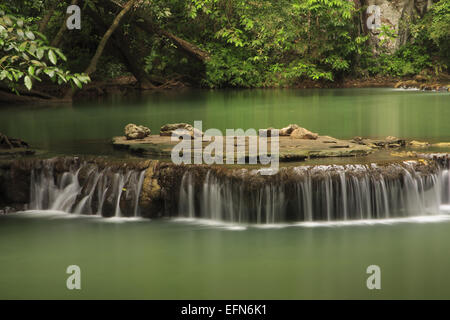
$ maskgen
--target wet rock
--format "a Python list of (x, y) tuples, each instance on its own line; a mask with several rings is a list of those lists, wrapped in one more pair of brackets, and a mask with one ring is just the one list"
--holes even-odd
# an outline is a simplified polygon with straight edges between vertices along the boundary
[(188, 132), (191, 136), (198, 135), (203, 136), (203, 132), (195, 128), (191, 125), (186, 123), (176, 123), (174, 124), (167, 124), (161, 127), (160, 132), (160, 136), (171, 136), (176, 133), (174, 132), (177, 130), (184, 130)]
[(279, 135), (280, 136), (290, 136), (293, 131), (300, 128), (297, 124), (289, 124), (288, 126), (281, 129), (280, 128)]
[(158, 176), (157, 174), (159, 166), (159, 161), (149, 161), (148, 167), (145, 173), (139, 204), (142, 209), (142, 214), (145, 216), (149, 216), (153, 213), (158, 213), (161, 209), (162, 205), (161, 200), (161, 187), (158, 181)]
[(293, 130), (290, 136), (293, 138), (298, 139), (304, 139), (315, 140), (318, 138), (318, 134), (316, 133), (314, 133), (304, 128), (298, 128), (294, 130)]
[(9, 137), (1, 133), (0, 134), (0, 149), (4, 149), (23, 148), (29, 148), (29, 144), (25, 142), (20, 139), (14, 138)]
[(140, 125), (133, 124), (129, 123), (131, 124), (126, 125), (124, 129), (124, 131), (125, 135), (128, 140), (138, 139), (142, 139), (150, 135), (151, 131), (150, 129), (144, 126)]
[(409, 146), (416, 148), (421, 148), (428, 147), (430, 144), (427, 142), (423, 142), (414, 140), (409, 142)]
[(418, 88), (416, 89), (420, 88), (420, 83), (415, 80), (407, 80), (405, 81), (401, 81), (397, 82), (394, 86), (394, 88), (403, 88), (403, 89)]
[(432, 145), (435, 147), (447, 148), (450, 147), (450, 142), (440, 142)]
[(407, 152), (403, 151), (405, 152), (393, 152), (392, 151), (391, 156), (398, 157), (417, 157), (417, 153), (416, 152), (406, 151)]

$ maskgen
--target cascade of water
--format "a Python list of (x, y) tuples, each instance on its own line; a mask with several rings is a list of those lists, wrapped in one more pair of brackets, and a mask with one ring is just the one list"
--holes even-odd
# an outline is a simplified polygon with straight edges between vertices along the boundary
[(118, 173), (115, 174), (115, 181), (117, 181), (117, 194), (115, 210), (115, 217), (122, 217), (122, 213), (120, 207), (120, 202), (122, 194), (124, 190), (125, 183), (129, 180), (131, 173), (131, 171), (127, 171), (125, 175)]
[(107, 170), (109, 169), (105, 169), (99, 174), (99, 179), (97, 191), (98, 205), (97, 213), (96, 214), (101, 216), (103, 211), (103, 205), (105, 201), (106, 197), (106, 193), (108, 192), (108, 177)]
[(194, 188), (192, 176), (191, 172), (186, 171), (183, 175), (180, 188), (179, 205), (179, 216), (190, 217), (195, 217), (194, 204)]
[(322, 166), (295, 168), (296, 176), (290, 176), (290, 180), (283, 182), (272, 180), (264, 180), (259, 185), (250, 187), (242, 180), (216, 176), (215, 171), (208, 171), (202, 184), (195, 183), (193, 172), (187, 171), (182, 178), (179, 200), (179, 216), (199, 217), (216, 220), (236, 222), (249, 222), (270, 224), (287, 221), (314, 221), (323, 220), (328, 221), (366, 219), (382, 219), (440, 213), (439, 208), (442, 204), (450, 201), (450, 183), (447, 169), (428, 173), (416, 172), (413, 164), (406, 162), (385, 167), (373, 165)]
[[(139, 211), (139, 198), (142, 188), (145, 171), (136, 171), (130, 170), (125, 173), (120, 171), (114, 172), (107, 168), (99, 172), (98, 167), (92, 164), (82, 164), (75, 168), (69, 170), (60, 174), (55, 173), (52, 162), (48, 161), (43, 163), (42, 167), (32, 170), (31, 175), (30, 198), (30, 209), (44, 210), (48, 209), (80, 214), (91, 214), (94, 212), (99, 215), (103, 215), (104, 204), (108, 202), (108, 206), (113, 208), (113, 213), (117, 216), (122, 216), (123, 214), (120, 208), (120, 201), (125, 189), (127, 195), (125, 200), (132, 199), (132, 203), (127, 208), (126, 216), (137, 215)], [(112, 215), (105, 212), (108, 216)]]
[(139, 208), (139, 200), (141, 193), (145, 175), (145, 170), (142, 170), (139, 174), (139, 178), (137, 182), (137, 186), (135, 194), (134, 211), (134, 216), (136, 217), (140, 215)]

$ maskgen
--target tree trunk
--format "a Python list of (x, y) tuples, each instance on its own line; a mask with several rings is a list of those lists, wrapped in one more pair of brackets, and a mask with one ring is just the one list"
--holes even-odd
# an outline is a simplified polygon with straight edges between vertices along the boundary
[(125, 15), (132, 7), (137, 0), (129, 0), (123, 7), (123, 8), (115, 18), (113, 22), (102, 38), (98, 46), (95, 54), (90, 63), (88, 67), (84, 72), (89, 75), (95, 72), (98, 61), (103, 52), (104, 49), (107, 42), (111, 36), (120, 24), (122, 19)]
[[(137, 80), (141, 89), (152, 89), (156, 88), (151, 82), (145, 71), (143, 69), (141, 65), (139, 65), (140, 58), (130, 52), (131, 44), (121, 30), (117, 29), (112, 36), (113, 44), (116, 50), (120, 53), (120, 57), (123, 61), (127, 68), (134, 76)], [(88, 8), (90, 16), (92, 17), (94, 21), (98, 22), (102, 32), (106, 32), (108, 26), (97, 11)]]
[(413, 20), (414, 8), (415, 10), (414, 4), (415, 0), (409, 0), (406, 4), (402, 11), (401, 17), (399, 21), (399, 35), (397, 44), (397, 48), (406, 44), (410, 36), (410, 25)]
[[(56, 35), (55, 37), (50, 44), (51, 46), (55, 47), (59, 47), (61, 41), (64, 33), (67, 28), (66, 24), (67, 18), (70, 16), (67, 14), (65, 14), (65, 16), (59, 30)], [(76, 5), (78, 1), (79, 0), (72, 0), (71, 5)]]
[[(199, 48), (195, 45), (175, 35), (168, 31), (162, 29), (154, 25), (150, 19), (142, 13), (137, 13), (140, 19), (144, 20), (144, 22), (139, 21), (135, 21), (138, 26), (142, 29), (148, 32), (152, 33), (156, 33), (164, 36), (171, 40), (179, 49), (185, 52), (191, 56), (203, 62), (209, 61), (210, 57), (209, 53)], [(109, 1), (116, 6), (123, 8), (124, 7), (112, 0)]]
[(47, 11), (44, 16), (42, 20), (40, 21), (38, 31), (42, 33), (44, 32), (47, 26), (49, 21), (53, 15), (56, 5), (56, 3), (52, 3)]
[[(138, 0), (130, 0), (124, 5), (119, 13), (114, 19), (111, 25), (102, 38), (93, 57), (90, 62), (89, 66), (87, 68), (84, 73), (90, 75), (96, 71), (97, 64), (99, 59), (100, 58), (109, 39), (116, 29), (120, 26), (122, 18), (124, 17), (136, 2)], [(63, 98), (67, 99), (71, 99), (76, 90), (72, 89), (69, 89)]]

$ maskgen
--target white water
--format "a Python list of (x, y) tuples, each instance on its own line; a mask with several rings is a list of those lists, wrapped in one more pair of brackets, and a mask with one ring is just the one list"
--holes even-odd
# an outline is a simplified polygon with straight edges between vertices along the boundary
[[(450, 213), (450, 182), (448, 169), (437, 170), (433, 173), (417, 171), (415, 162), (405, 162), (382, 168), (374, 165), (320, 166), (290, 168), (291, 172), (283, 178), (264, 179), (256, 172), (248, 172), (240, 176), (219, 176), (213, 171), (209, 171), (203, 176), (194, 170), (187, 170), (181, 180), (178, 198), (178, 210), (175, 215), (180, 218), (199, 219), (236, 224), (249, 224), (279, 225), (287, 223), (325, 223), (402, 219), (420, 216), (437, 216)], [(99, 169), (95, 165), (85, 164), (62, 173), (55, 173), (51, 162), (44, 167), (33, 170), (31, 177), (31, 194), (30, 209), (61, 211), (80, 214), (121, 217), (140, 217), (139, 199), (146, 171)]]
[(291, 221), (304, 222), (320, 221), (325, 222), (383, 219), (393, 219), (428, 215), (432, 216), (441, 214), (450, 202), (450, 183), (448, 169), (438, 170), (434, 173), (422, 173), (415, 170), (416, 162), (405, 162), (401, 164), (393, 164), (384, 168), (373, 165), (321, 166), (294, 168), (298, 175), (290, 181), (267, 180), (255, 188), (245, 187), (247, 181), (228, 177), (218, 177), (209, 170), (201, 184), (196, 183), (192, 172), (188, 171), (183, 175), (180, 191), (178, 216), (236, 223), (278, 224)]
[[(138, 204), (144, 178), (145, 171), (141, 171), (113, 172), (108, 168), (101, 171), (94, 165), (90, 164), (83, 164), (78, 168), (67, 171), (60, 175), (56, 174), (52, 165), (49, 161), (45, 167), (33, 170), (31, 174), (31, 194), (30, 209), (35, 210), (45, 210), (60, 211), (79, 214), (95, 214), (101, 216), (109, 213), (104, 210), (106, 202), (114, 211), (114, 216), (122, 218), (121, 201), (132, 202), (131, 208), (126, 216), (138, 216), (139, 212)], [(79, 174), (83, 171), (84, 173), (83, 183), (81, 186)]]

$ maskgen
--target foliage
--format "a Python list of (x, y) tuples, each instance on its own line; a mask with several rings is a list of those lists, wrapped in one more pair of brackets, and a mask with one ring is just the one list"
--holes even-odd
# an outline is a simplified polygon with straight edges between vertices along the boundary
[(44, 76), (59, 84), (65, 83), (69, 83), (81, 88), (83, 83), (87, 83), (90, 80), (88, 76), (83, 74), (72, 74), (68, 71), (61, 69), (58, 65), (58, 60), (66, 61), (67, 59), (60, 49), (47, 45), (47, 40), (45, 36), (33, 29), (33, 18), (26, 18), (16, 15), (6, 13), (4, 6), (0, 8), (0, 51), (3, 55), (0, 59), (0, 81), (5, 82), (13, 91), (17, 92), (17, 84), (22, 82), (29, 91), (33, 85), (33, 80), (41, 81)]
[[(432, 7), (422, 17), (417, 13), (399, 30), (384, 24), (377, 36), (364, 31), (362, 20), (368, 1), (352, 0), (140, 0), (124, 20), (120, 30), (133, 60), (155, 84), (176, 79), (194, 85), (200, 85), (212, 88), (235, 87), (275, 87), (294, 86), (304, 80), (328, 82), (361, 75), (412, 76), (423, 71), (446, 72), (449, 66), (450, 0), (435, 1)], [(3, 81), (10, 85), (20, 83), (27, 85), (46, 76), (60, 83), (69, 82), (75, 86), (90, 80), (80, 73), (70, 74), (62, 69), (69, 69), (79, 73), (85, 69), (95, 52), (101, 38), (126, 0), (87, 0), (79, 2), (82, 7), (82, 30), (67, 31), (59, 49), (49, 46), (46, 37), (53, 40), (64, 20), (64, 11), (70, 1), (42, 0), (4, 0), (3, 11), (7, 6), (12, 25), (8, 26), (3, 19), (0, 24), (6, 31), (1, 34), (2, 69)], [(112, 37), (93, 76), (98, 79), (112, 78), (130, 73), (130, 63), (119, 48), (122, 44)], [(181, 49), (168, 32), (208, 53), (209, 58), (201, 61)], [(39, 34), (35, 26), (49, 12), (49, 8), (56, 8), (43, 34)], [(403, 29), (408, 31), (406, 44), (394, 51), (388, 45), (404, 39)], [(374, 37), (378, 37), (378, 44), (374, 44)], [(150, 28), (143, 28), (141, 24), (147, 24)]]

